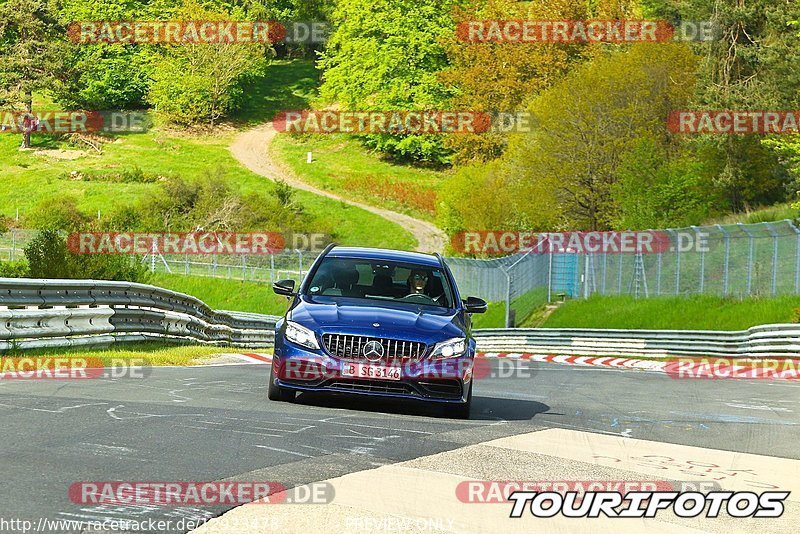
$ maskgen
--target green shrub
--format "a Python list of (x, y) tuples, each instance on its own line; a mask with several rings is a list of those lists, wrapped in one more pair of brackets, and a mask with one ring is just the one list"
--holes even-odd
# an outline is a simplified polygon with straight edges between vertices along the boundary
[(24, 260), (15, 260), (17, 261), (0, 262), (0, 277), (9, 278), (24, 278), (29, 276), (29, 271), (27, 262)]
[(164, 179), (160, 174), (144, 172), (138, 165), (132, 167), (114, 171), (72, 171), (61, 175), (61, 179), (96, 182), (117, 183), (154, 183)]
[(24, 249), (28, 265), (28, 273), (30, 277), (37, 278), (86, 279), (111, 280), (121, 280), (144, 283), (149, 279), (149, 273), (144, 265), (139, 262), (135, 256), (117, 255), (81, 255), (70, 252), (67, 247), (65, 235), (55, 230), (48, 229), (38, 232)]
[(92, 218), (80, 211), (75, 198), (70, 196), (61, 196), (44, 199), (37, 204), (26, 218), (27, 226), (36, 229), (45, 230), (76, 231), (82, 229)]
[(68, 251), (65, 238), (55, 229), (45, 229), (36, 234), (32, 240), (24, 247), (24, 253), (29, 265), (29, 270), (31, 278), (73, 278), (72, 274), (75, 272), (72, 255)]

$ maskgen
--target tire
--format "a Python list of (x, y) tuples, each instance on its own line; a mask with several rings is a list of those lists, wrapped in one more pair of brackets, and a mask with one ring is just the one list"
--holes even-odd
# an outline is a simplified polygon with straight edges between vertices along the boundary
[(280, 387), (275, 384), (274, 364), (272, 364), (270, 374), (268, 388), (268, 399), (272, 401), (285, 402), (289, 402), (295, 400), (296, 392), (292, 390), (288, 390)]
[(452, 418), (459, 419), (469, 419), (470, 417), (472, 398), (472, 382), (470, 382), (469, 390), (466, 403), (457, 405), (450, 408), (449, 414)]

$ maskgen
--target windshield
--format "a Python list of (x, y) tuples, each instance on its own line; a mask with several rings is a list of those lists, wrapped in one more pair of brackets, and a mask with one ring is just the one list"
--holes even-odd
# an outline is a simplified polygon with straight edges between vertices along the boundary
[(343, 297), (401, 302), (448, 308), (453, 308), (453, 292), (442, 269), (423, 265), (361, 259), (328, 257), (322, 260), (307, 287), (308, 296)]

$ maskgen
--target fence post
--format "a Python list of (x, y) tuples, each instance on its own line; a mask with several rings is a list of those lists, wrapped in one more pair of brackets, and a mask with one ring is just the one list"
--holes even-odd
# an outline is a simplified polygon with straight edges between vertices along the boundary
[(606, 293), (606, 287), (607, 265), (607, 254), (604, 250), (603, 255), (602, 273), (601, 291), (604, 296)]
[(590, 258), (589, 254), (585, 254), (584, 263), (584, 299), (588, 299), (590, 295), (590, 285), (589, 287), (590, 279)]
[(777, 293), (777, 272), (778, 250), (778, 234), (770, 222), (765, 222), (765, 224), (772, 237), (773, 243), (772, 266), (771, 293), (774, 297)]
[(552, 302), (552, 276), (553, 260), (553, 256), (552, 251), (548, 251), (548, 280), (547, 295), (547, 299), (548, 303)]
[(661, 295), (661, 282), (662, 260), (662, 253), (658, 251), (657, 255), (656, 278), (657, 276), (656, 285), (656, 295), (659, 296)]
[(618, 289), (617, 294), (619, 295), (621, 294), (622, 282), (622, 255), (620, 252), (618, 255), (618, 277), (617, 275)]
[(299, 277), (301, 281), (303, 278), (303, 257), (302, 250), (298, 249), (299, 263)]
[(744, 224), (740, 223), (736, 223), (740, 228), (748, 237), (749, 244), (748, 261), (747, 269), (746, 288), (746, 295), (749, 296), (751, 295), (752, 283), (752, 275), (754, 256), (754, 237)]
[(800, 229), (797, 228), (793, 222), (787, 221), (789, 225), (795, 232), (797, 236), (796, 246), (795, 265), (795, 273), (794, 290), (795, 294), (800, 293)]
[(511, 321), (511, 277), (510, 272), (503, 268), (503, 271), (506, 277), (506, 296), (505, 325), (506, 328), (512, 328)]
[(730, 247), (730, 235), (728, 231), (724, 229), (724, 227), (717, 223), (716, 227), (720, 230), (724, 237), (725, 247), (725, 254), (723, 268), (723, 295), (727, 297), (729, 290), (729, 269)]
[[(699, 294), (704, 294), (704, 286), (705, 264), (705, 250), (704, 248), (700, 250), (700, 273), (699, 290)], [(701, 233), (697, 226), (690, 226), (695, 232), (695, 245), (699, 247)]]

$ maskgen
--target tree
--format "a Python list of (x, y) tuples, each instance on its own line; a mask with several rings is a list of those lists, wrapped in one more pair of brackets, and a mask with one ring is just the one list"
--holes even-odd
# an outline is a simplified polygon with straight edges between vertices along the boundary
[[(710, 20), (716, 25), (715, 39), (695, 44), (695, 48), (701, 59), (694, 105), (701, 109), (737, 110), (796, 109), (800, 100), (800, 36), (797, 31), (800, 18), (800, 3), (796, 0), (739, 0), (734, 3), (714, 0), (679, 0), (667, 3), (657, 0), (644, 0), (649, 13), (679, 20)], [(772, 145), (750, 135), (710, 135), (695, 139), (696, 151), (713, 160), (716, 182), (725, 189), (728, 203), (733, 210), (739, 211), (758, 204), (780, 200), (785, 194), (789, 178), (778, 157), (771, 149)], [(794, 159), (784, 150), (791, 146), (778, 143), (781, 158)]]
[[(154, 45), (128, 45), (117, 43), (71, 44), (64, 49), (64, 67), (60, 82), (53, 90), (55, 98), (66, 107), (76, 109), (108, 110), (113, 109), (133, 109), (143, 107), (149, 82), (149, 62), (156, 52)], [(148, 14), (147, 7), (143, 2), (134, 0), (61, 0), (59, 16), (63, 24), (68, 25), (73, 22), (91, 20), (147, 20), (159, 17)], [(161, 6), (162, 12), (155, 14), (161, 17), (169, 15)]]
[[(253, 43), (220, 43), (216, 44), (182, 44), (165, 46), (160, 56), (155, 62), (147, 100), (155, 106), (156, 113), (170, 122), (186, 125), (205, 122), (213, 126), (220, 118), (234, 110), (242, 100), (245, 84), (264, 70), (266, 47)], [(205, 20), (244, 19), (244, 12), (235, 10), (232, 14), (222, 10), (212, 11), (191, 0), (187, 0), (178, 13), (179, 18), (189, 20)]]
[(535, 118), (536, 126), (531, 133), (515, 137), (511, 142), (504, 161), (504, 168), (518, 179), (517, 194), (530, 199), (545, 190), (553, 193), (562, 218), (572, 227), (590, 230), (603, 230), (612, 227), (615, 210), (612, 187), (616, 180), (616, 170), (623, 156), (643, 137), (655, 138), (661, 144), (669, 144), (670, 138), (666, 129), (666, 119), (671, 110), (684, 108), (694, 88), (695, 57), (684, 44), (636, 44), (625, 50), (601, 56), (572, 71), (568, 77), (545, 91), (531, 103), (529, 110)]
[(460, 167), (452, 178), (445, 182), (439, 192), (439, 202), (437, 218), (438, 226), (452, 237), (464, 231), (550, 231), (559, 225), (558, 214), (553, 191), (542, 190), (535, 195), (523, 197), (519, 195), (520, 185), (516, 175), (499, 160), (495, 160), (482, 164), (473, 164)]
[(716, 215), (714, 207), (719, 206), (719, 193), (711, 182), (708, 171), (700, 160), (689, 153), (680, 153), (680, 147), (671, 155), (653, 138), (643, 138), (638, 140), (632, 150), (623, 155), (616, 173), (616, 181), (612, 187), (612, 196), (617, 209), (612, 225), (615, 230), (641, 230), (658, 228), (679, 227), (700, 224), (711, 215)]
[[(452, 8), (464, 0), (339, 0), (331, 18), (335, 29), (330, 37), (326, 49), (320, 56), (319, 65), (324, 71), (321, 98), (325, 103), (336, 103), (346, 110), (361, 111), (405, 110), (443, 110), (452, 94), (438, 78), (438, 73), (447, 66), (447, 58), (441, 43), (442, 38), (454, 32), (454, 22), (451, 15)], [(443, 147), (440, 139), (429, 136), (399, 135), (365, 135), (367, 145), (401, 158), (439, 163), (448, 162), (448, 151)]]
[[(55, 6), (51, 0), (10, 0), (0, 5), (0, 100), (12, 105), (21, 105), (29, 115), (33, 112), (33, 91), (47, 89), (55, 84), (58, 74), (61, 70), (61, 55), (64, 31), (57, 22)], [(29, 131), (23, 133), (22, 148), (30, 148), (31, 135)]]
[[(526, 102), (561, 78), (574, 66), (598, 53), (602, 47), (580, 43), (470, 42), (464, 38), (463, 32), (458, 32), (443, 41), (450, 65), (441, 74), (441, 80), (454, 91), (453, 105), (459, 109), (495, 112), (513, 112), (523, 109)], [(545, 2), (519, 2), (515, 0), (476, 0), (455, 12), (455, 22), (460, 26), (468, 21), (499, 20), (565, 20), (635, 18), (636, 1), (604, 0), (590, 3), (583, 0), (549, 0)], [(485, 161), (499, 157), (506, 148), (508, 136), (497, 132), (479, 134), (463, 134), (447, 136), (444, 145), (455, 151), (454, 162)]]

